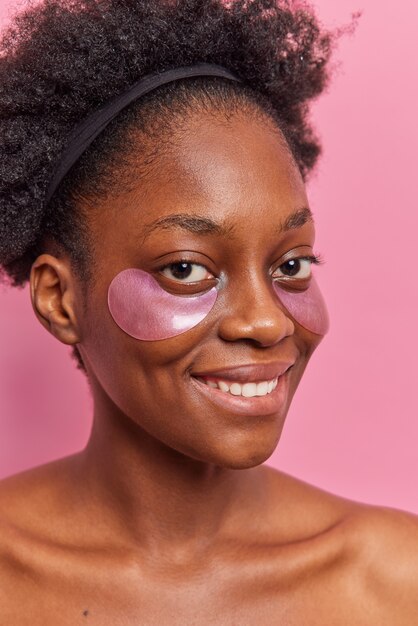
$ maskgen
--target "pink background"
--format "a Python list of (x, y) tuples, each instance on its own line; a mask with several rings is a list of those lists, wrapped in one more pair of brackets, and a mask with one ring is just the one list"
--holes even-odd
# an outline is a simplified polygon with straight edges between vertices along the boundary
[[(315, 106), (314, 117), (323, 140), (325, 154), (310, 188), (312, 206), (317, 218), (318, 248), (328, 263), (319, 270), (319, 279), (329, 306), (332, 329), (313, 358), (291, 408), (282, 441), (269, 463), (319, 486), (351, 498), (418, 511), (418, 404), (416, 390), (418, 339), (417, 317), (418, 291), (416, 274), (418, 215), (413, 183), (416, 179), (418, 132), (416, 113), (418, 109), (416, 24), (418, 19), (417, 0), (403, 0), (402, 4), (381, 0), (318, 0), (314, 3), (322, 20), (330, 27), (348, 22), (352, 11), (364, 10), (356, 35), (342, 40), (335, 58), (339, 64), (329, 93)], [(91, 420), (91, 404), (83, 377), (75, 368), (66, 348), (50, 337), (34, 319), (27, 292), (0, 290), (0, 477), (79, 450), (87, 441)], [(1, 1), (0, 17), (5, 18), (10, 2)]]

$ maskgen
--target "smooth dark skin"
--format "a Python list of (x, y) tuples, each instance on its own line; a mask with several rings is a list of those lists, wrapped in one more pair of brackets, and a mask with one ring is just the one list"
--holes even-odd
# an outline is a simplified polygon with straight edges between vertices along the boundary
[[(88, 373), (94, 400), (94, 426), (87, 449), (76, 455), (3, 481), (0, 491), (0, 623), (16, 626), (133, 625), (176, 625), (409, 626), (418, 623), (418, 521), (413, 515), (361, 505), (330, 495), (262, 464), (277, 446), (287, 409), (310, 357), (321, 339), (287, 317), (271, 288), (270, 272), (289, 251), (313, 252), (314, 225), (312, 220), (281, 233), (279, 228), (293, 212), (309, 206), (303, 183), (281, 136), (272, 123), (237, 113), (228, 121), (197, 112), (188, 118), (170, 153), (160, 158), (153, 175), (139, 181), (132, 189), (90, 208), (88, 224), (94, 246), (94, 280), (86, 295), (66, 255), (42, 254), (34, 264), (30, 278), (34, 309), (41, 323), (62, 343), (79, 345)], [(112, 320), (106, 302), (109, 281), (122, 269), (137, 267), (156, 273), (161, 264), (179, 260), (181, 251), (194, 251), (193, 260), (227, 281), (221, 295), (223, 306), (190, 331), (165, 341), (141, 342), (126, 335)], [(288, 401), (281, 414), (253, 418), (230, 415), (196, 393), (189, 372), (250, 363), (267, 363), (284, 358), (297, 358), (290, 372)], [(227, 232), (194, 233), (178, 227), (154, 229), (144, 241), (149, 223), (171, 214), (196, 215), (218, 222)]]

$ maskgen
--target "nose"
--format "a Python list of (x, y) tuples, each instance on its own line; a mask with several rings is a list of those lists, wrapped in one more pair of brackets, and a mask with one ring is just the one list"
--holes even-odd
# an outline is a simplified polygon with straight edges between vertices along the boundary
[(263, 347), (272, 346), (294, 333), (295, 327), (293, 322), (283, 307), (268, 280), (249, 276), (245, 281), (241, 279), (235, 284), (230, 283), (226, 289), (229, 293), (224, 305), (218, 329), (219, 336), (226, 341), (250, 340)]

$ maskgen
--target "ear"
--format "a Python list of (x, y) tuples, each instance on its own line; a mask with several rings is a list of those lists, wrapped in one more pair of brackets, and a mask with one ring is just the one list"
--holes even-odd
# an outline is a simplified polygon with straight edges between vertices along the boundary
[(69, 260), (64, 258), (59, 259), (49, 254), (42, 254), (33, 263), (30, 276), (30, 286), (32, 303), (36, 316), (43, 326), (62, 343), (72, 345), (80, 342), (79, 326), (77, 322), (76, 307), (75, 283)]

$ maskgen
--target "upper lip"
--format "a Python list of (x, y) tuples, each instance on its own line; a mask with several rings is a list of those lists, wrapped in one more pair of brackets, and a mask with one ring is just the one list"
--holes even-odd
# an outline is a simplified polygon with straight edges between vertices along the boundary
[(191, 372), (192, 376), (197, 377), (214, 378), (218, 378), (222, 380), (231, 380), (239, 382), (244, 382), (267, 381), (272, 380), (279, 376), (283, 375), (296, 361), (277, 361), (272, 363), (246, 364), (232, 367), (194, 372)]

